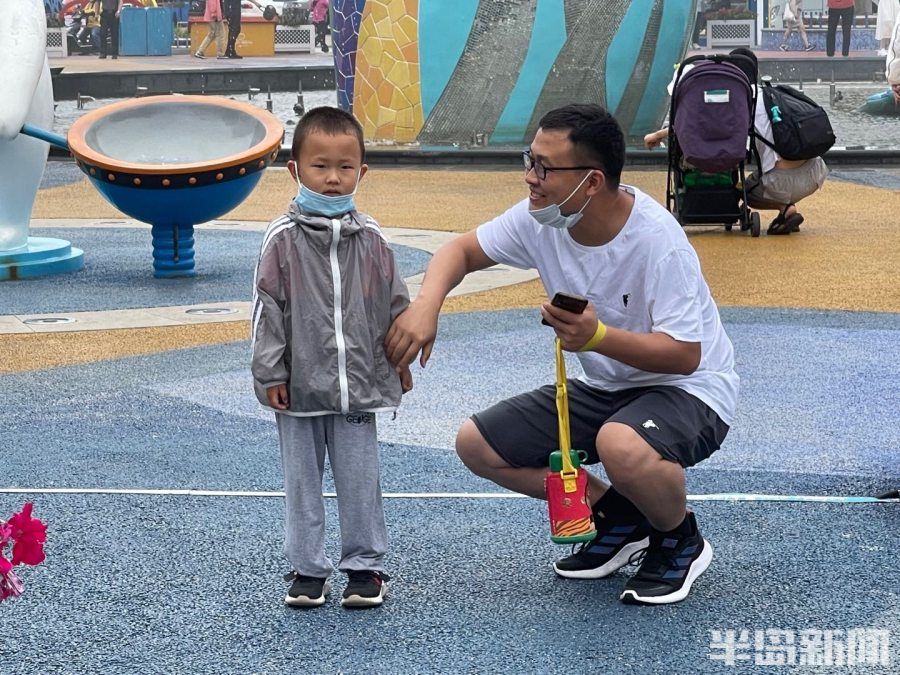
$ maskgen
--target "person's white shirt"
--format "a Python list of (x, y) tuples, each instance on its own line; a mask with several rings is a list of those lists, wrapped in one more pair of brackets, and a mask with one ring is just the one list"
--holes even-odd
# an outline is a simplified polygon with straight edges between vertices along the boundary
[[(757, 94), (756, 104), (754, 114), (754, 128), (757, 135), (770, 143), (774, 143), (774, 138), (771, 123), (766, 110), (761, 88)], [(765, 174), (772, 170), (781, 158), (770, 146), (757, 140), (756, 146), (760, 159), (760, 175)]]
[(878, 7), (876, 15), (875, 39), (879, 41), (891, 38), (894, 31), (895, 25), (900, 17), (900, 0), (877, 0)]
[(733, 422), (740, 380), (734, 369), (733, 346), (723, 328), (717, 308), (701, 271), (699, 260), (680, 225), (668, 211), (637, 188), (621, 186), (636, 198), (627, 222), (615, 238), (604, 246), (588, 247), (576, 243), (567, 231), (542, 226), (528, 212), (528, 200), (523, 200), (498, 217), (479, 226), (476, 232), (480, 246), (491, 260), (519, 268), (537, 270), (549, 298), (559, 291), (585, 296), (595, 305), (599, 319), (609, 326), (638, 333), (662, 332), (679, 341), (702, 343), (700, 367), (690, 375), (652, 373), (638, 369), (594, 352), (577, 353), (584, 372), (580, 379), (587, 384), (608, 391), (647, 386), (664, 385), (679, 387), (709, 405), (727, 425)]
[(887, 52), (886, 61), (885, 76), (891, 86), (900, 84), (900, 18), (899, 16), (893, 28), (893, 32)]

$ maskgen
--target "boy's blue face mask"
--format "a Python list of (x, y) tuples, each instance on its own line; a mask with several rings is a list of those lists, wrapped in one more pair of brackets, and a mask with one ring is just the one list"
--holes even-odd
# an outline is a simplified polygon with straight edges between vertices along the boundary
[(358, 172), (355, 188), (352, 193), (345, 195), (329, 196), (314, 191), (301, 183), (299, 176), (295, 176), (298, 184), (298, 194), (295, 200), (304, 212), (329, 217), (341, 216), (355, 209), (354, 196), (358, 187), (360, 176)]

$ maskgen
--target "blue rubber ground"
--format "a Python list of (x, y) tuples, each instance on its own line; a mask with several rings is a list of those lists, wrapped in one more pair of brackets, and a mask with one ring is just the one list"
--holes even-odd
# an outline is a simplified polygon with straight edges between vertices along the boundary
[[(21, 281), (4, 282), (0, 314), (32, 314), (36, 313), (105, 310), (242, 301), (250, 301), (255, 266), (263, 236), (262, 232), (207, 230), (195, 229), (195, 259), (197, 276), (192, 278), (158, 279), (153, 278), (151, 237), (149, 229), (109, 228), (33, 228), (31, 235), (65, 239), (84, 251), (84, 269), (76, 273)], [(402, 276), (407, 277), (424, 271), (430, 257), (426, 251), (392, 244)]]
[[(627, 607), (616, 600), (627, 574), (592, 583), (556, 580), (549, 565), (567, 549), (549, 543), (544, 504), (526, 499), (388, 499), (385, 504), (392, 541), (387, 567), (396, 578), (393, 594), (380, 610), (344, 612), (337, 602), (344, 580), (335, 576), (335, 595), (327, 606), (310, 612), (283, 608), (282, 555), (280, 498), (80, 495), (31, 495), (50, 529), (46, 563), (25, 571), (26, 595), (0, 606), (0, 672), (210, 672), (560, 672), (713, 673), (739, 671), (708, 659), (711, 629), (821, 629), (878, 628), (891, 630), (891, 663), (900, 663), (900, 570), (895, 562), (900, 505), (694, 502), (701, 529), (716, 551), (713, 563), (683, 604), (656, 608)], [(248, 345), (243, 342), (0, 377), (3, 479), (7, 486), (280, 490), (274, 425), (249, 395)], [(900, 315), (726, 309), (722, 314), (735, 346), (743, 383), (738, 418), (721, 451), (689, 473), (689, 493), (760, 492), (784, 494), (873, 495), (900, 486), (897, 377), (900, 360)], [(531, 310), (444, 316), (435, 354), (395, 420), (379, 419), (385, 492), (497, 492), (498, 488), (468, 473), (451, 450), (454, 431), (467, 415), (500, 398), (552, 379), (551, 337)], [(328, 499), (330, 555), (337, 557), (336, 503)], [(12, 513), (28, 496), (0, 494), (0, 513)], [(897, 672), (868, 665), (862, 672)]]

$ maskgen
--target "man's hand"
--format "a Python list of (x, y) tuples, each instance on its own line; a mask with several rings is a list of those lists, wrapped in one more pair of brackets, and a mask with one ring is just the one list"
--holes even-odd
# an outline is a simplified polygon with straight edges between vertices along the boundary
[(598, 319), (594, 305), (590, 301), (581, 315), (553, 306), (549, 300), (541, 305), (541, 315), (554, 329), (561, 342), (562, 348), (567, 351), (577, 351), (586, 344), (594, 335), (597, 330)]
[(405, 366), (396, 368), (396, 369), (400, 379), (402, 391), (403, 394), (407, 393), (413, 389), (413, 380), (409, 366)]
[(668, 136), (668, 129), (663, 128), (655, 132), (649, 133), (644, 136), (644, 144), (647, 150), (651, 150), (659, 146)]
[(289, 404), (288, 392), (286, 384), (280, 384), (269, 388), (266, 390), (266, 394), (269, 405), (273, 408), (279, 410), (285, 410), (288, 408)]
[(430, 357), (437, 331), (437, 318), (439, 311), (426, 303), (417, 299), (410, 304), (408, 308), (397, 317), (388, 331), (385, 341), (385, 348), (388, 359), (397, 368), (407, 367), (421, 351), (420, 365), (424, 367)]

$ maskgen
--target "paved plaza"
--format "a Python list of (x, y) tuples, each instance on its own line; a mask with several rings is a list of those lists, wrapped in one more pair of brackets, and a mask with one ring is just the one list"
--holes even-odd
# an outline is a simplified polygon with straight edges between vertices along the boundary
[[(628, 568), (603, 581), (557, 579), (550, 564), (569, 550), (550, 543), (544, 504), (507, 493), (467, 472), (453, 451), (455, 429), (472, 413), (506, 396), (553, 380), (552, 337), (538, 322), (539, 282), (513, 270), (486, 271), (447, 304), (434, 354), (396, 416), (378, 420), (394, 589), (382, 609), (354, 613), (339, 608), (340, 577), (330, 603), (310, 612), (283, 607), (280, 474), (274, 423), (257, 405), (250, 386), (247, 308), (253, 264), (266, 220), (292, 192), (286, 172), (272, 169), (243, 209), (197, 231), (198, 276), (191, 280), (153, 280), (147, 228), (108, 211), (70, 164), (50, 163), (36, 207), (33, 235), (66, 237), (85, 251), (86, 268), (74, 275), (0, 284), (0, 408), (3, 412), (0, 513), (11, 513), (26, 499), (49, 526), (46, 563), (24, 571), (26, 593), (0, 607), (0, 673), (217, 673), (347, 672), (646, 673), (765, 672), (773, 658), (827, 658), (813, 643), (817, 635), (845, 648), (866, 636), (888, 651), (853, 651), (857, 665), (832, 672), (893, 673), (900, 660), (900, 571), (895, 561), (900, 504), (872, 498), (899, 487), (900, 298), (895, 280), (900, 244), (895, 224), (873, 225), (900, 211), (897, 172), (840, 170), (805, 210), (809, 220), (798, 235), (751, 240), (746, 234), (698, 229), (690, 232), (735, 348), (742, 389), (737, 419), (722, 449), (687, 475), (691, 505), (714, 550), (714, 561), (683, 603), (660, 607), (625, 606), (616, 600)], [(359, 199), (382, 220), (412, 291), (436, 246), (519, 198), (520, 172), (376, 171)], [(336, 504), (328, 476), (329, 554), (337, 554)], [(649, 172), (625, 176), (658, 198), (663, 176)], [(69, 323), (25, 323), (40, 318), (69, 318)], [(231, 313), (186, 313), (190, 309), (226, 309)], [(478, 196), (477, 209), (458, 208)]]

